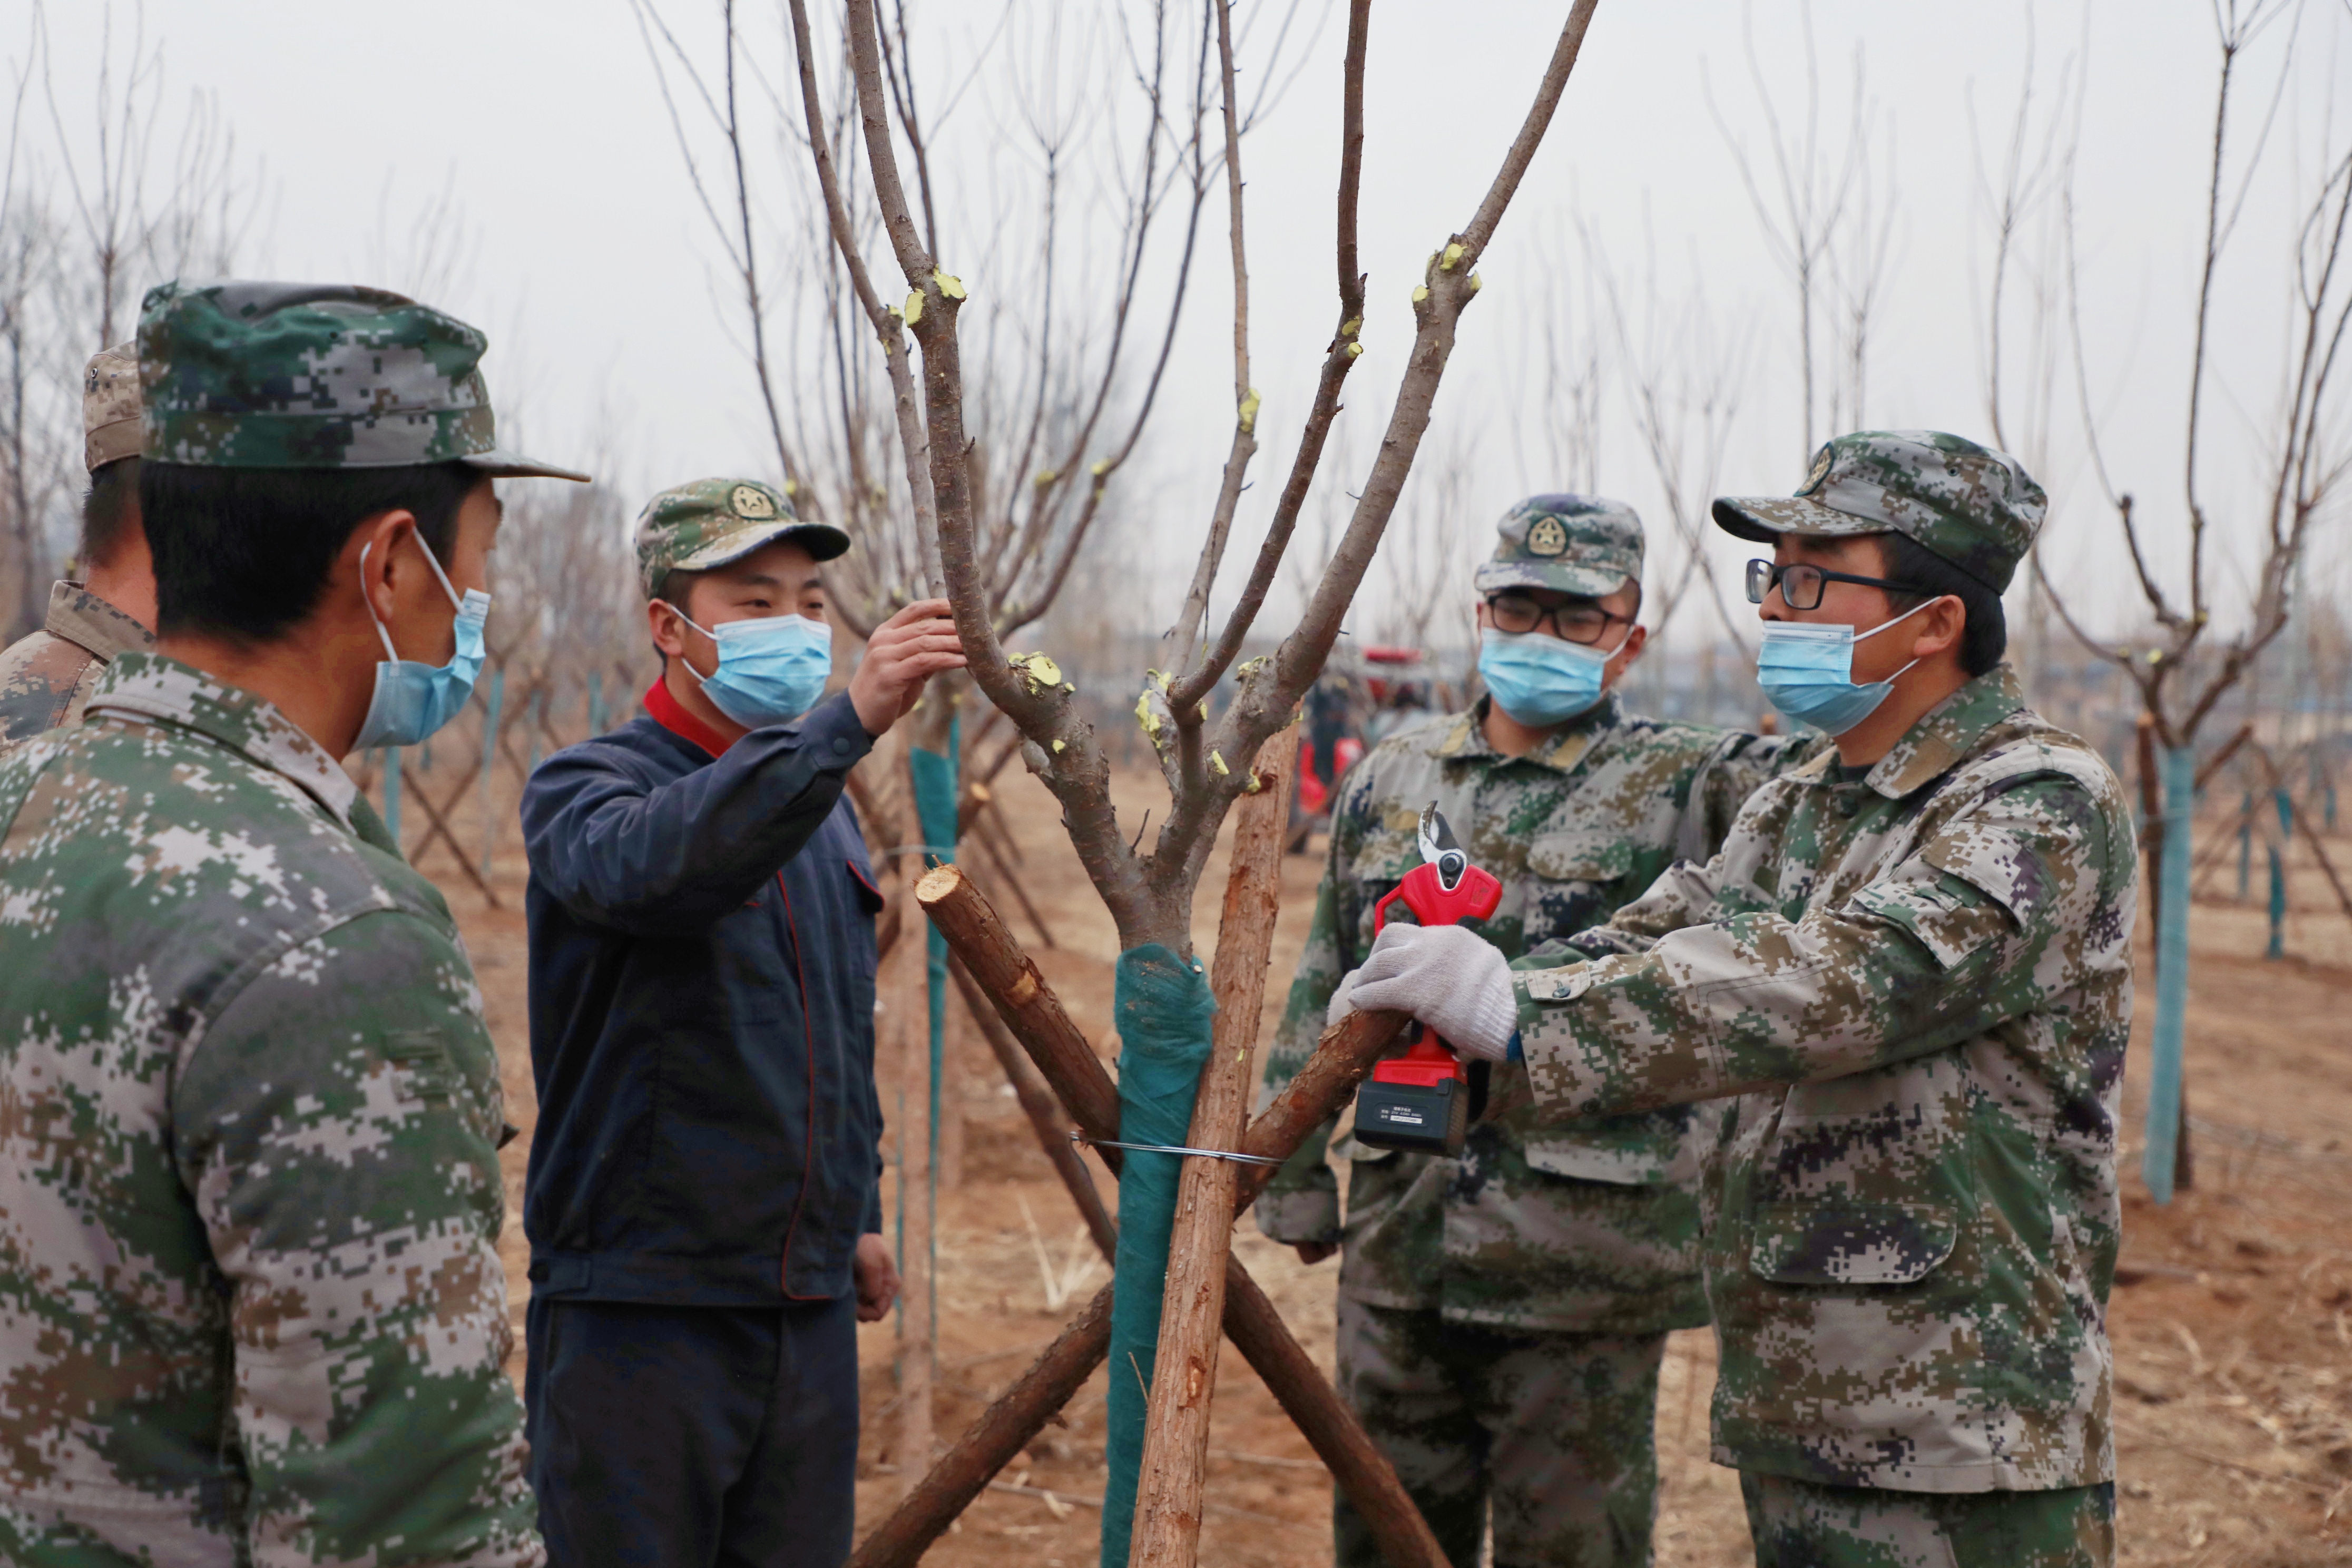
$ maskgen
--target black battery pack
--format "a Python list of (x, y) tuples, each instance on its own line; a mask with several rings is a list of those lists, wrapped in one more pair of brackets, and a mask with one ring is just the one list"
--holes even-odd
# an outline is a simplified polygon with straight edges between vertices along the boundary
[(1375, 1148), (1452, 1156), (1461, 1152), (1468, 1121), (1469, 1085), (1453, 1078), (1431, 1085), (1382, 1081), (1375, 1077), (1360, 1085), (1356, 1100), (1353, 1134), (1358, 1142)]

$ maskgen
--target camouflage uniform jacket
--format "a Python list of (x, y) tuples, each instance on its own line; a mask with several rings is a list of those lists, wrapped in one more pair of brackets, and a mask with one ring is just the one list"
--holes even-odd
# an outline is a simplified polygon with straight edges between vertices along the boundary
[[(1483, 734), (1484, 704), (1386, 739), (1349, 772), (1340, 787), (1313, 922), (1268, 1063), (1267, 1092), (1279, 1090), (1310, 1057), (1338, 981), (1361, 963), (1373, 937), (1374, 905), (1419, 861), (1417, 816), (1434, 799), (1475, 863), (1497, 877), (1506, 889), (1495, 916), (1475, 927), (1510, 958), (1601, 921), (1679, 857), (1706, 858), (1787, 742), (1629, 715), (1612, 694), (1545, 748), (1517, 760), (1496, 752)], [(1338, 1152), (1353, 1161), (1339, 1289), (1353, 1299), (1380, 1307), (1441, 1309), (1451, 1319), (1511, 1327), (1615, 1333), (1647, 1333), (1706, 1321), (1697, 1258), (1696, 1112), (1685, 1107), (1539, 1127), (1530, 1105), (1475, 1126), (1459, 1159), (1373, 1150), (1344, 1138)], [(1318, 1135), (1277, 1176), (1255, 1211), (1265, 1235), (1290, 1243), (1341, 1239), (1336, 1182)]]
[(1934, 1492), (2063, 1489), (2112, 1479), (2111, 1358), (2103, 1321), (2119, 1238), (2115, 1118), (2129, 1024), (2135, 863), (2132, 824), (2116, 780), (2095, 752), (2029, 711), (2006, 666), (1965, 684), (1857, 779), (1827, 751), (1758, 791), (1714, 861), (1675, 868), (1577, 947), (1607, 955), (1570, 968), (1517, 965), (1526, 1067), (1539, 1107), (1570, 1118), (1737, 1095), (1706, 1191), (1706, 1280), (1721, 1347), (1713, 1443), (1718, 1463), (1820, 1483)]
[(0, 652), (0, 755), (5, 755), (12, 742), (79, 721), (100, 673), (117, 654), (152, 647), (152, 635), (143, 626), (77, 582), (62, 581), (54, 584), (45, 626)]
[(502, 1367), (511, 1337), (496, 1238), (502, 1218), (499, 1080), (473, 975), (445, 903), (427, 881), (353, 828), (354, 787), (336, 763), (268, 704), (157, 655), (131, 653), (102, 671), (84, 724), (26, 742), (0, 765), (0, 1562), (37, 1564), (533, 1564), (544, 1560), (524, 1475), (520, 1403)]

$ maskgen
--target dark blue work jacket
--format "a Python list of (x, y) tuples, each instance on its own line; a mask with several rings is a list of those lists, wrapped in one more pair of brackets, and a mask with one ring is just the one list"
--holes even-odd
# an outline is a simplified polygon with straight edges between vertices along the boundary
[(873, 1074), (877, 889), (844, 778), (872, 743), (845, 695), (827, 700), (793, 724), (754, 731), (729, 746), (678, 706), (658, 681), (646, 697), (647, 716), (551, 757), (530, 777), (520, 807), (529, 859), (530, 1026), (539, 1111), (523, 1203), (534, 1289), (555, 1298), (737, 1307), (836, 1297), (847, 1290), (857, 1237), (879, 1228), (878, 1158), (881, 1116)]

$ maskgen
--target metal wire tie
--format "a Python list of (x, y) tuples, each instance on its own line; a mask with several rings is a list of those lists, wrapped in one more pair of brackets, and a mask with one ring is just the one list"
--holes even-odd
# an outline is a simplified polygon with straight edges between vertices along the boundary
[(1264, 1166), (1277, 1167), (1284, 1163), (1282, 1159), (1252, 1155), (1237, 1152), (1190, 1147), (1150, 1144), (1089, 1138), (1074, 1130), (1067, 1133), (1072, 1142), (1133, 1151), (1198, 1156)]

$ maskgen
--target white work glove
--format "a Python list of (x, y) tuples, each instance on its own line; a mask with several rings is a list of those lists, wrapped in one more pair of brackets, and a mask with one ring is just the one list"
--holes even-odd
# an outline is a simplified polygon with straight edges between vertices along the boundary
[(1496, 1062), (1507, 1061), (1509, 1042), (1517, 1030), (1517, 1012), (1507, 963), (1496, 947), (1460, 926), (1423, 927), (1393, 923), (1381, 929), (1363, 965), (1343, 984), (1349, 1005), (1355, 1009), (1404, 1011), (1430, 1027), (1463, 1055)]
[(1349, 971), (1339, 981), (1327, 1005), (1326, 1023), (1327, 1029), (1339, 1024), (1356, 1008), (1351, 995), (1362, 972), (1359, 969)]

